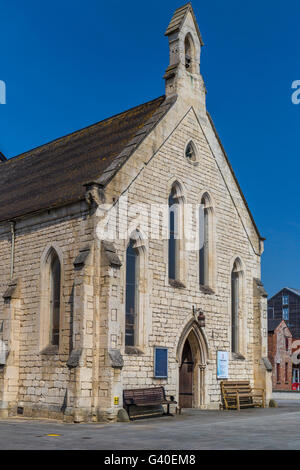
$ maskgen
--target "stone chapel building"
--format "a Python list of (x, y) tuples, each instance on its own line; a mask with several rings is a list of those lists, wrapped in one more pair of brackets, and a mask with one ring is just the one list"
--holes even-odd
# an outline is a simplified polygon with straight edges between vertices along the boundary
[[(0, 164), (0, 417), (20, 413), (26, 416), (57, 417), (74, 421), (115, 419), (122, 404), (122, 390), (161, 385), (184, 407), (220, 408), (220, 381), (217, 376), (217, 351), (228, 352), (228, 379), (248, 379), (254, 386), (267, 388), (267, 398), (271, 392), (271, 373), (267, 369), (267, 298), (261, 282), (261, 258), (264, 244), (206, 107), (206, 90), (200, 70), (200, 56), (203, 44), (192, 7), (190, 2), (175, 12), (165, 34), (169, 40), (170, 62), (164, 75), (166, 87), (165, 95), (8, 160), (2, 154)], [(201, 233), (202, 241), (198, 246), (186, 238), (188, 233)], [(152, 233), (147, 235), (146, 215), (150, 213)], [(104, 220), (108, 220), (107, 232), (100, 230)], [(129, 209), (119, 208), (125, 202)]]

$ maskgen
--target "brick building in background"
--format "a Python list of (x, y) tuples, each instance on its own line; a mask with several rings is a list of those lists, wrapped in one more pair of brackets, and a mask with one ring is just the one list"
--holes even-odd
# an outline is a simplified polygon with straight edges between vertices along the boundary
[(273, 390), (291, 390), (292, 384), (292, 341), (293, 343), (292, 335), (284, 320), (270, 320), (268, 324), (268, 356), (273, 368), (272, 380)]
[[(278, 325), (282, 319), (284, 320), (292, 335), (294, 343), (293, 353), (299, 348), (299, 344), (295, 342), (300, 340), (300, 289), (285, 287), (268, 300), (268, 314), (269, 336), (270, 334), (270, 328), (273, 328), (273, 322), (277, 322)], [(300, 373), (299, 364), (293, 364), (292, 371), (292, 383), (300, 383)], [(276, 371), (273, 371), (273, 376), (274, 374)]]

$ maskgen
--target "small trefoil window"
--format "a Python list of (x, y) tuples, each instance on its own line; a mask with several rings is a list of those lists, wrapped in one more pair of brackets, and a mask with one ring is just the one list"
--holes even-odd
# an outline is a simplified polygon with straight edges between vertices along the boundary
[(192, 142), (191, 142), (187, 145), (185, 154), (187, 159), (192, 162), (195, 162), (197, 158), (196, 157), (196, 153), (195, 148)]

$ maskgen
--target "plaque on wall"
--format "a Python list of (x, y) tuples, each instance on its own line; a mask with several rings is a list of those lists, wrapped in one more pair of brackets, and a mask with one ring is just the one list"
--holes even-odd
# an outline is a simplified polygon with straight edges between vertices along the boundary
[(226, 351), (217, 351), (217, 379), (228, 379), (229, 374), (228, 373), (228, 352)]

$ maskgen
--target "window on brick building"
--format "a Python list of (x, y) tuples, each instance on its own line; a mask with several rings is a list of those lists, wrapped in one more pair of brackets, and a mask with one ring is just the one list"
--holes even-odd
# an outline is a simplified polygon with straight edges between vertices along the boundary
[(285, 343), (286, 351), (290, 350), (289, 349), (289, 338), (287, 337), (285, 337)]
[(277, 383), (280, 383), (280, 363), (277, 363), (276, 366), (276, 379)]
[(288, 382), (288, 364), (286, 361), (285, 366), (285, 382)]

